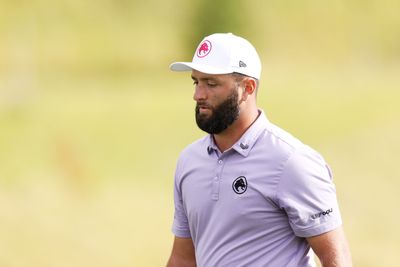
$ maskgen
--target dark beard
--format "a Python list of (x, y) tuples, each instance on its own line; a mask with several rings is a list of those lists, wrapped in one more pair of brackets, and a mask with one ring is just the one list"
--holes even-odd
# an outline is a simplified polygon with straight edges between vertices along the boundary
[(200, 129), (210, 134), (218, 134), (229, 127), (238, 117), (239, 113), (238, 94), (236, 90), (233, 90), (232, 94), (223, 102), (218, 105), (214, 107), (210, 107), (212, 112), (210, 117), (208, 117), (199, 113), (199, 104), (196, 105), (195, 114), (197, 124)]

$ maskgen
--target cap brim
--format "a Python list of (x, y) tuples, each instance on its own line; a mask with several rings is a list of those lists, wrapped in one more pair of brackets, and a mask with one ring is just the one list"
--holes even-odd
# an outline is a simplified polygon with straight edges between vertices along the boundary
[(190, 62), (175, 62), (170, 65), (170, 69), (173, 71), (187, 71), (196, 70), (203, 73), (212, 74), (226, 74), (235, 72), (231, 69), (221, 68)]

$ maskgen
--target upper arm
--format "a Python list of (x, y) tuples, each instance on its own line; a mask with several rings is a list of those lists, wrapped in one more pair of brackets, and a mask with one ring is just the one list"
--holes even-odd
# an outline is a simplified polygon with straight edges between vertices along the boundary
[(343, 267), (352, 267), (352, 262), (351, 257), (348, 245), (342, 227), (340, 227), (333, 230), (319, 235), (306, 238), (311, 247), (321, 261), (322, 266), (326, 267), (330, 266), (334, 267), (338, 266)]
[(279, 206), (287, 213), (290, 225), (296, 235), (302, 237), (316, 236), (335, 229), (342, 224), (341, 217), (336, 195), (336, 190), (328, 167), (324, 159), (315, 151), (310, 148), (305, 146), (297, 149), (291, 155), (283, 169), (277, 190), (276, 199)]
[(196, 267), (196, 263), (194, 246), (191, 238), (185, 238), (175, 237), (174, 241), (171, 255), (169, 260), (167, 264), (167, 267)]
[(182, 157), (180, 157), (177, 164), (174, 180), (174, 218), (172, 227), (172, 231), (175, 236), (190, 238), (191, 237), (190, 233), (189, 224), (185, 208), (184, 203), (181, 185), (182, 173)]

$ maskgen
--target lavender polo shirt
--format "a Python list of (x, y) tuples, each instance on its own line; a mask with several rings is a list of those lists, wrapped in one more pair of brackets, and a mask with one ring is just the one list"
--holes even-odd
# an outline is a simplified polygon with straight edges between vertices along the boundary
[(329, 168), (322, 157), (318, 153), (278, 127), (269, 122), (262, 111), (259, 117), (233, 147), (221, 154), (210, 135), (205, 137), (188, 146), (180, 155), (175, 175), (174, 192), (175, 212), (172, 230), (177, 237), (192, 238), (198, 267), (283, 266), (315, 266), (312, 252), (305, 238), (321, 234), (341, 226), (341, 219), (334, 186)]

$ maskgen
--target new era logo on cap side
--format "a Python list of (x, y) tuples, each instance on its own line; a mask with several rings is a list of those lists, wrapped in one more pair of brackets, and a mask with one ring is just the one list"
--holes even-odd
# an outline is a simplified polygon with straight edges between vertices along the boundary
[(198, 50), (197, 51), (197, 56), (201, 58), (206, 56), (210, 53), (212, 46), (211, 42), (207, 40), (204, 40), (199, 46)]

